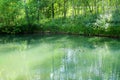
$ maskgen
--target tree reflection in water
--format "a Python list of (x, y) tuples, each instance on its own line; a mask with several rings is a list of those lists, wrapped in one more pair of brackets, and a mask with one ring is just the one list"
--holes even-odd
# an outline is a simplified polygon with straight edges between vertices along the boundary
[[(75, 49), (64, 49), (64, 55), (61, 60), (61, 64), (58, 69), (52, 70), (55, 72), (51, 72), (51, 80), (118, 80), (120, 79), (119, 75), (119, 71), (116, 70), (115, 66), (119, 66), (114, 63), (117, 63), (113, 60), (116, 58), (116, 59), (118, 58), (114, 56), (108, 51), (108, 47), (106, 43), (105, 46), (102, 48), (98, 48), (98, 47), (89, 52), (79, 49), (81, 48)], [(53, 69), (56, 65), (53, 64)], [(98, 52), (95, 52), (96, 51)], [(105, 52), (107, 53), (104, 53)], [(120, 54), (119, 55), (120, 57)]]
[(92, 37), (72, 36), (59, 36), (51, 35), (47, 36), (33, 35), (28, 36), (22, 36), (18, 37), (14, 36), (13, 37), (9, 36), (2, 36), (0, 39), (0, 80), (120, 80), (120, 59), (119, 61), (120, 55), (120, 44), (119, 39), (100, 38), (96, 37)]

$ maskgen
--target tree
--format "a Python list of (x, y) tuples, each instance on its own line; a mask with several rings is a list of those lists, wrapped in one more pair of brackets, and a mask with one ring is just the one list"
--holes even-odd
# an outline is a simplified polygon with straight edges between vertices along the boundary
[(24, 0), (24, 4), (26, 17), (26, 20), (28, 24), (28, 26), (31, 26), (30, 19), (28, 11), (28, 9), (27, 5), (26, 0)]

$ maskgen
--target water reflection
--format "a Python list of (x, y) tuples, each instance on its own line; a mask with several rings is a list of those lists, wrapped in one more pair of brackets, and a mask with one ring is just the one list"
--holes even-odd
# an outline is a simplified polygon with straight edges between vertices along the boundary
[[(117, 57), (115, 57), (109, 52), (105, 48), (99, 49), (99, 48), (97, 49), (96, 47), (96, 51), (98, 52), (94, 52), (95, 50), (87, 52), (88, 51), (83, 51), (79, 48), (77, 49), (69, 49), (65, 50), (65, 53), (62, 59), (61, 60), (61, 64), (58, 69), (51, 73), (52, 77), (51, 75), (51, 80), (119, 80), (120, 78), (119, 73), (120, 73), (117, 69), (116, 71), (117, 68), (113, 67), (114, 66), (119, 67), (119, 65), (114, 64), (116, 63), (114, 59), (115, 58), (117, 59)], [(56, 65), (53, 64), (53, 69)]]
[(0, 80), (120, 80), (120, 65), (119, 61), (120, 56), (120, 52), (119, 47), (120, 49), (120, 42), (118, 38), (118, 40), (106, 38), (100, 38), (92, 37), (86, 38), (88, 37), (75, 36), (71, 36), (51, 35), (44, 36), (38, 35), (26, 35), (22, 36), (1, 36), (0, 41)]

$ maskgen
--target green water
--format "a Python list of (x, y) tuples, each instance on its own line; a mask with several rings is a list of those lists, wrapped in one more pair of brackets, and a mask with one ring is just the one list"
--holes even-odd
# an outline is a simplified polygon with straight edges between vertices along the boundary
[(31, 35), (17, 36), (13, 36), (3, 35), (5, 36), (0, 36), (0, 80), (120, 80), (120, 40), (118, 39), (101, 38), (95, 37), (84, 37), (78, 36), (58, 35), (48, 35), (44, 36), (40, 35)]

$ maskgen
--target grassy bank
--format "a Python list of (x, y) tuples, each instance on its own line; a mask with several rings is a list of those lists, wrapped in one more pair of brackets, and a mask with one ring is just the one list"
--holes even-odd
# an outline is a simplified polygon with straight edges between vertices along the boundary
[(31, 25), (25, 24), (17, 26), (1, 26), (0, 29), (0, 33), (3, 34), (32, 34), (34, 33), (47, 34), (45, 33), (50, 34), (67, 34), (80, 35), (91, 36), (95, 36), (112, 37), (120, 37), (120, 27), (118, 22), (114, 21), (115, 22), (111, 21), (108, 21), (100, 18), (100, 20), (97, 16), (97, 18), (92, 18), (91, 16), (87, 17), (81, 16), (75, 16), (74, 18), (70, 17), (66, 18), (67, 19), (62, 18), (58, 18), (45, 20), (41, 20), (40, 24), (29, 24)]

